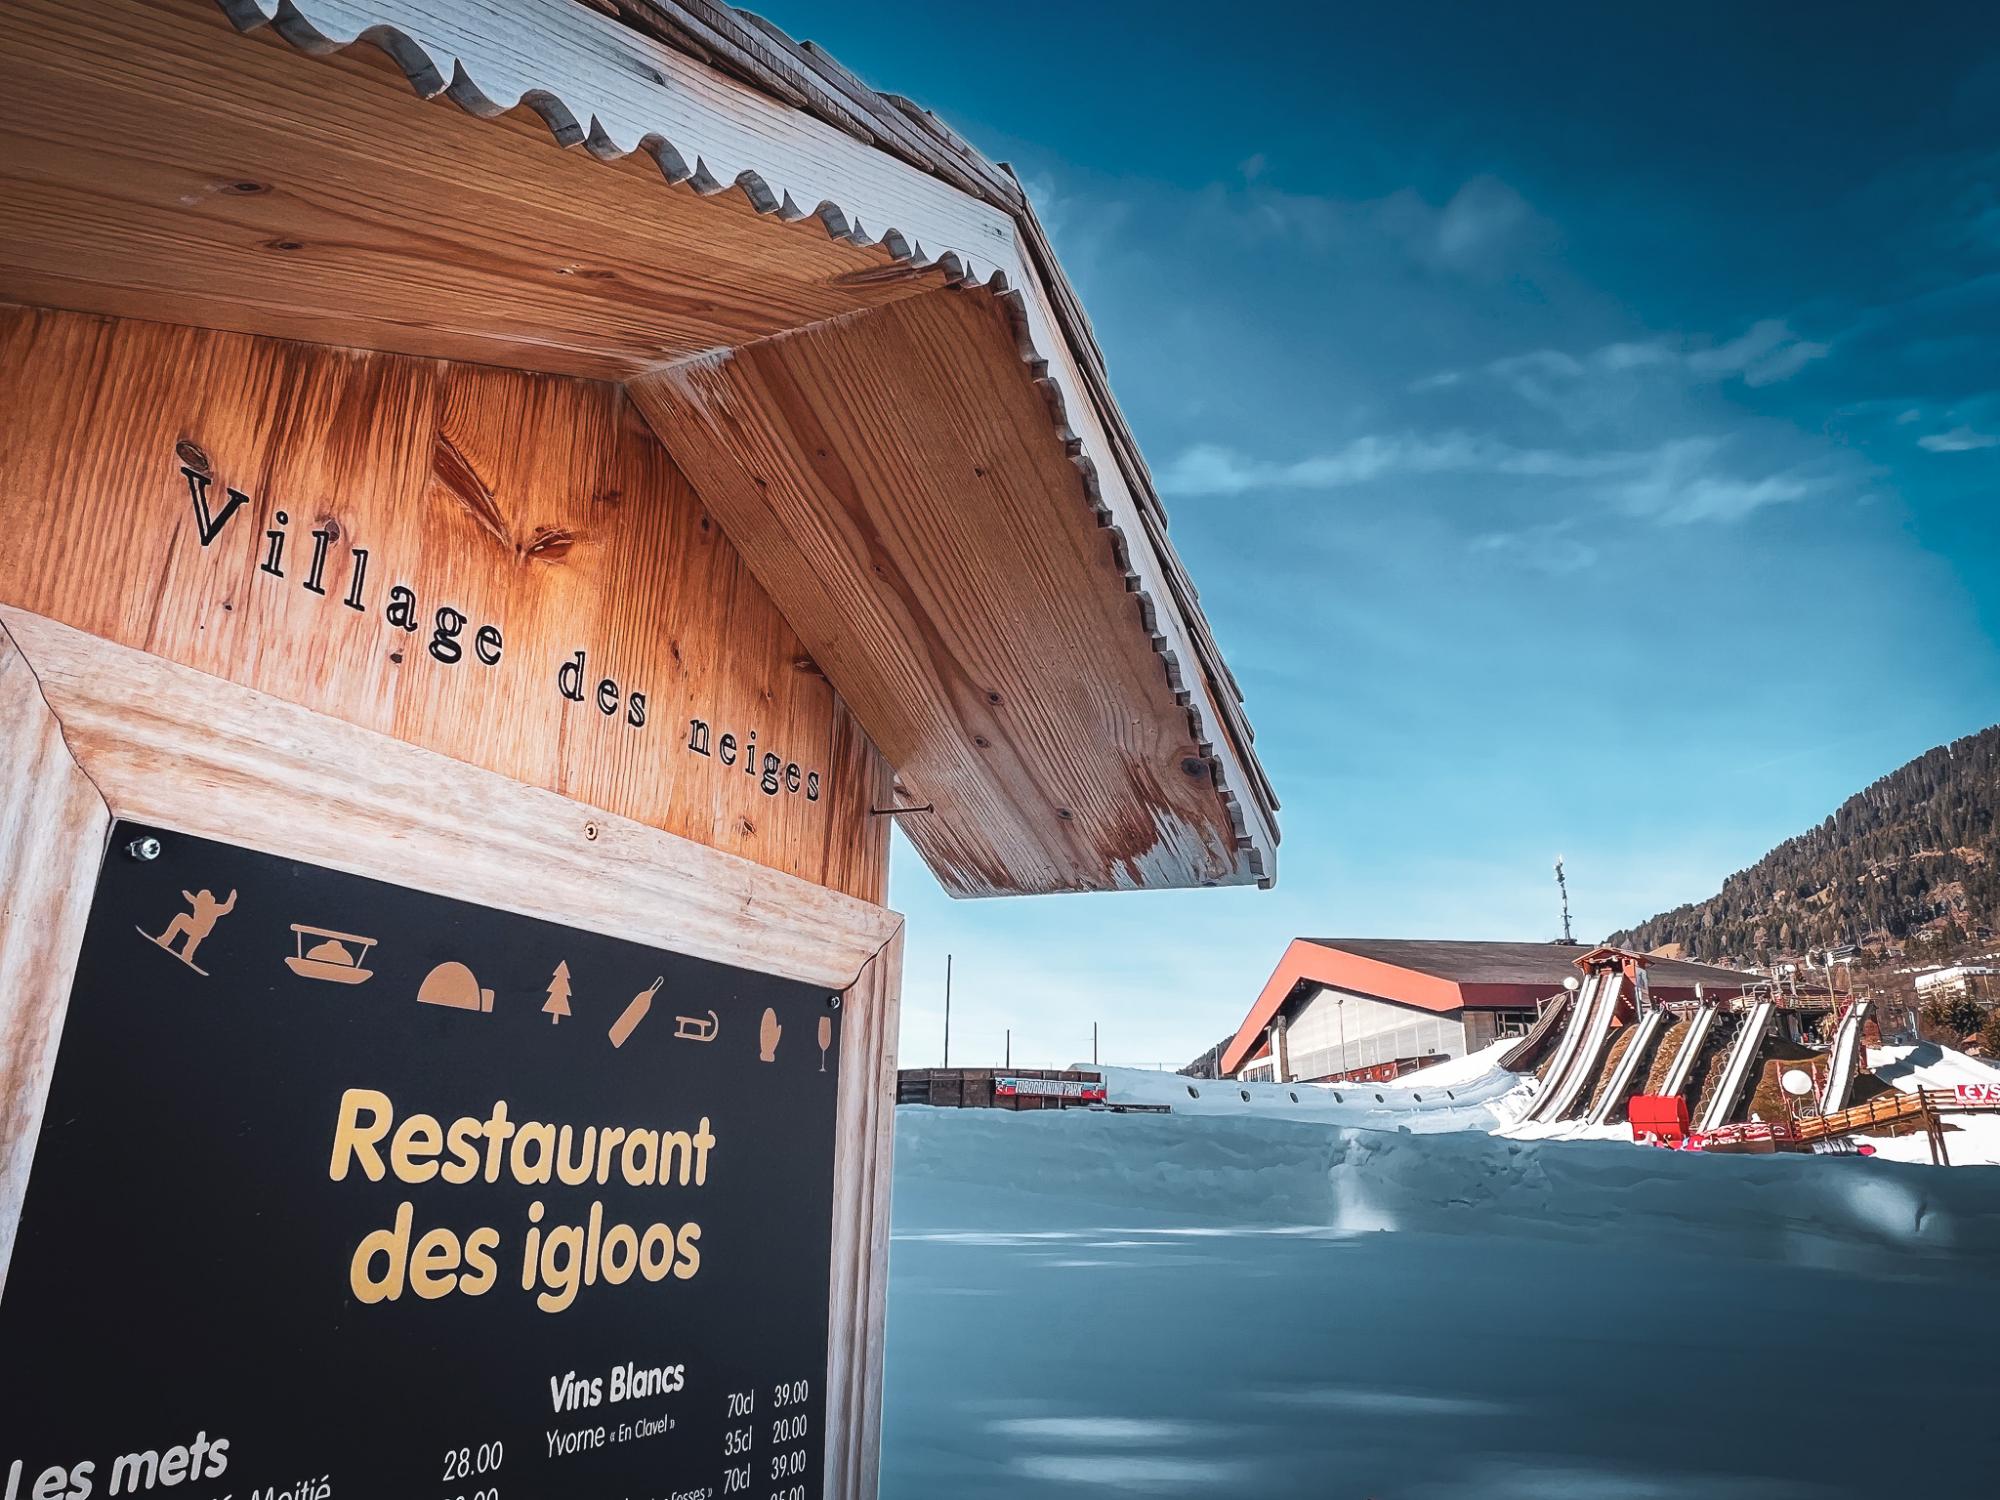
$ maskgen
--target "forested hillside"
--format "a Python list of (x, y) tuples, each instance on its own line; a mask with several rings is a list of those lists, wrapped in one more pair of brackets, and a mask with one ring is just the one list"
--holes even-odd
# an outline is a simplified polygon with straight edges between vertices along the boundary
[(2000, 725), (1917, 757), (1848, 800), (1820, 826), (1785, 842), (1753, 866), (1727, 878), (1718, 896), (1674, 909), (1609, 938), (1609, 942), (1643, 950), (1668, 949), (1698, 960), (1758, 963), (1805, 950), (1856, 942), (1878, 950), (1902, 944), (1951, 944), (2000, 924)]

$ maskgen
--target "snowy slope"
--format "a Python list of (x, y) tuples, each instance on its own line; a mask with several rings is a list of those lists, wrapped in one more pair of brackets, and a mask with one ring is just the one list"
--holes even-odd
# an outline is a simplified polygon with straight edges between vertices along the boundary
[(1923, 1088), (1952, 1088), (1961, 1084), (2000, 1085), (2000, 1067), (1940, 1045), (1921, 1045), (1869, 1048), (1867, 1055), (1868, 1066), (1879, 1078), (1906, 1092)]
[[(2000, 1311), (1989, 1291), (2000, 1252), (2000, 1202), (1985, 1173), (1934, 1171), (1861, 1158), (1695, 1157), (1603, 1144), (1535, 1145), (1469, 1132), (1422, 1134), (1252, 1114), (1156, 1116), (909, 1109), (898, 1111), (882, 1500), (1070, 1500), (1169, 1497), (1658, 1500), (1789, 1500), (1905, 1493), (1914, 1473), (1928, 1492), (1981, 1494), (1989, 1483), (1991, 1414), (2000, 1404)], [(1827, 1441), (1829, 1378), (1880, 1353), (1924, 1372), (1921, 1382), (1870, 1381), (1867, 1428), (1899, 1441)]]
[[(2000, 1068), (1949, 1048), (1933, 1044), (1868, 1049), (1868, 1067), (1885, 1082), (1906, 1093), (1926, 1088), (1952, 1089), (1961, 1084), (2000, 1086)], [(1947, 1121), (1946, 1148), (1953, 1166), (2000, 1165), (2000, 1113), (1951, 1115)], [(1881, 1155), (1899, 1160), (1928, 1163), (1931, 1155), (1921, 1133), (1896, 1137), (1865, 1137)]]

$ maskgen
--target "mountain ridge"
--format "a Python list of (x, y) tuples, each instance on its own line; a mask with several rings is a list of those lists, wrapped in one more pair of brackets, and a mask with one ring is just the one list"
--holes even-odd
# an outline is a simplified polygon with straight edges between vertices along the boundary
[(1683, 958), (1740, 965), (1767, 964), (1779, 957), (1852, 944), (1882, 955), (1910, 944), (1949, 943), (1989, 930), (2000, 921), (2000, 724), (1922, 753), (1850, 797), (1816, 827), (1781, 843), (1754, 864), (1727, 877), (1717, 895), (1671, 909), (1609, 936), (1608, 943), (1644, 951), (1667, 950)]

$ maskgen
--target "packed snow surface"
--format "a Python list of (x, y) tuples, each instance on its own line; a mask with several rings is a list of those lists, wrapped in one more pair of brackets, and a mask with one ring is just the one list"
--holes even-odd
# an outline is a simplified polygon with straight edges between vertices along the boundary
[(1993, 1176), (1853, 1157), (1683, 1155), (1611, 1143), (1516, 1142), (1463, 1126), (1436, 1132), (1369, 1090), (1366, 1098), (1305, 1120), (1255, 1112), (1152, 1115), (911, 1109), (898, 1111), (882, 1496), (889, 1500), (959, 1497), (1414, 1497), (1418, 1500), (1720, 1500), (1897, 1494), (1990, 1492), (2000, 1347), (2000, 1197)]
[(1950, 1089), (1962, 1084), (2000, 1085), (2000, 1069), (1985, 1061), (1935, 1044), (1869, 1048), (1867, 1055), (1868, 1067), (1881, 1079), (1904, 1091), (1926, 1088)]
[[(2000, 1069), (1987, 1062), (1933, 1043), (1868, 1049), (1867, 1064), (1877, 1077), (1904, 1092), (1926, 1089), (1952, 1089), (1961, 1084), (2000, 1086)], [(1946, 1115), (1945, 1147), (1953, 1166), (2000, 1165), (2000, 1113)], [(1921, 1132), (1895, 1137), (1866, 1137), (1880, 1155), (1899, 1160), (1929, 1163), (1931, 1152)]]

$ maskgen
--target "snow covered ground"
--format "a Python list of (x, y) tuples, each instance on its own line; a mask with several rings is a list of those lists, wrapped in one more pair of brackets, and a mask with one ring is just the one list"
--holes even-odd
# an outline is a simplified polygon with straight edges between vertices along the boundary
[(1426, 1123), (1443, 1113), (1395, 1100), (1416, 1086), (1328, 1105), (1209, 1100), (1211, 1111), (1160, 1116), (911, 1109), (898, 1111), (883, 1483), (884, 1500), (1179, 1496), (1659, 1500), (1899, 1494), (1916, 1474), (1927, 1491), (1990, 1493), (2000, 1348), (2000, 1195), (1993, 1176), (1856, 1158), (1686, 1156), (1617, 1144), (1520, 1142)]
[(1507, 1101), (1511, 1094), (1526, 1098), (1521, 1077), (1498, 1068), (1497, 1058), (1514, 1044), (1509, 1040), (1461, 1059), (1453, 1059), (1387, 1084), (1276, 1084), (1194, 1079), (1152, 1070), (1100, 1066), (1110, 1102), (1168, 1105), (1179, 1115), (1286, 1118), (1426, 1132), (1489, 1129), (1514, 1117)]
[[(1530, 1079), (1501, 1070), (1497, 1060), (1515, 1044), (1507, 1038), (1483, 1050), (1424, 1069), (1387, 1084), (1264, 1084), (1192, 1079), (1153, 1070), (1102, 1067), (1111, 1103), (1168, 1104), (1176, 1114), (1293, 1119), (1417, 1133), (1488, 1131), (1524, 1140), (1631, 1142), (1629, 1127), (1621, 1123), (1594, 1127), (1577, 1120), (1540, 1124), (1520, 1122), (1536, 1087)], [(1883, 1080), (1900, 1089), (1947, 1088), (1966, 1082), (2000, 1086), (2000, 1068), (1950, 1049), (1925, 1045), (1869, 1049), (1869, 1065)], [(1952, 1116), (1946, 1144), (1954, 1166), (2000, 1165), (2000, 1114)], [(1862, 1137), (1885, 1158), (1929, 1164), (1929, 1151), (1921, 1132), (1894, 1138)]]
[[(1904, 1092), (1927, 1088), (1950, 1089), (1961, 1084), (2000, 1086), (2000, 1070), (1985, 1061), (1933, 1044), (1868, 1049), (1868, 1066), (1879, 1078)], [(2000, 1166), (2000, 1113), (1948, 1115), (1945, 1139), (1947, 1153), (1953, 1166)], [(1894, 1137), (1865, 1137), (1881, 1156), (1897, 1160), (1930, 1163), (1929, 1147), (1921, 1133)]]

